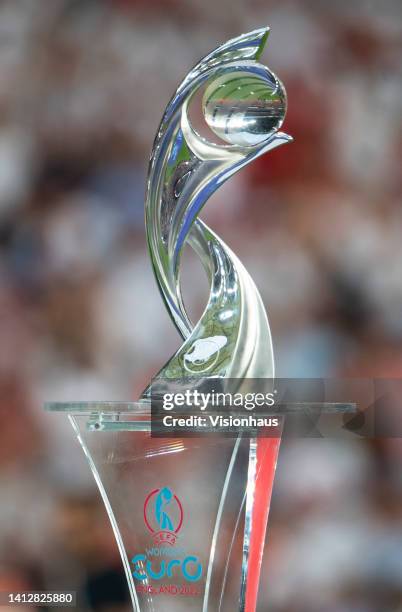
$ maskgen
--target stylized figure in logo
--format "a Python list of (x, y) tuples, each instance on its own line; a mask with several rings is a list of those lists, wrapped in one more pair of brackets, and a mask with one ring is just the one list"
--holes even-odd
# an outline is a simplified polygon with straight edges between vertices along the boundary
[(173, 494), (171, 490), (167, 487), (163, 487), (159, 492), (156, 499), (155, 506), (155, 516), (161, 530), (166, 530), (173, 531), (173, 525), (168, 513), (167, 514), (166, 509), (170, 503), (173, 498)]

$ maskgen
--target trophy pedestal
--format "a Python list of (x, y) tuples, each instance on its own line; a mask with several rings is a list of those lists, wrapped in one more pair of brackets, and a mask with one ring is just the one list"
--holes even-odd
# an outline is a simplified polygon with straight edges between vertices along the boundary
[(278, 438), (245, 439), (241, 437), (163, 438), (151, 437), (150, 403), (144, 401), (135, 403), (103, 402), (75, 403), (48, 403), (46, 409), (67, 413), (88, 461), (106, 507), (121, 555), (135, 612), (215, 612), (254, 611), (255, 607), (270, 498), (279, 445)]

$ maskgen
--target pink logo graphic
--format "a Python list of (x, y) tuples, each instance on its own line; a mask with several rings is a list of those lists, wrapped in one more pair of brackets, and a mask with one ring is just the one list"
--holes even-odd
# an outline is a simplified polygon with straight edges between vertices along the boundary
[(156, 544), (168, 544), (173, 546), (176, 542), (178, 533), (182, 527), (183, 519), (183, 507), (178, 497), (167, 486), (150, 492), (145, 501), (144, 506), (144, 520), (148, 529), (152, 534)]

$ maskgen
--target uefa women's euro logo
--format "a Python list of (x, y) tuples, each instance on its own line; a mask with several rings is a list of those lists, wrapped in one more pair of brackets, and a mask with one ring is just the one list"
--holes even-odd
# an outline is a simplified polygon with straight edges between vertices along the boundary
[(150, 492), (145, 501), (144, 506), (144, 520), (148, 529), (152, 534), (156, 544), (164, 544), (175, 545), (179, 532), (182, 526), (184, 513), (182, 505), (178, 497), (167, 486)]
[[(156, 595), (160, 594), (175, 595), (199, 596), (200, 592), (196, 587), (190, 587), (187, 583), (195, 583), (202, 579), (203, 571), (203, 566), (197, 554), (188, 554), (184, 548), (175, 547), (178, 535), (183, 523), (183, 508), (179, 499), (170, 488), (165, 486), (151, 491), (145, 499), (143, 511), (146, 526), (153, 536), (156, 545), (132, 557), (131, 562), (133, 566), (132, 575), (141, 583), (136, 586), (137, 592)], [(184, 584), (172, 583), (172, 580), (185, 580)], [(162, 581), (158, 584), (150, 581)]]

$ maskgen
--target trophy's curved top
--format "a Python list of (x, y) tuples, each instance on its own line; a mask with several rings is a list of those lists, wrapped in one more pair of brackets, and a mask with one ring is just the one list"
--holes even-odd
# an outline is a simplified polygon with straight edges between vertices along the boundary
[(267, 26), (241, 35), (230, 40), (218, 47), (199, 61), (189, 73), (183, 81), (181, 86), (183, 86), (188, 82), (192, 82), (196, 74), (218, 63), (222, 64), (226, 62), (234, 62), (242, 60), (257, 60), (263, 52), (270, 30), (271, 29)]

